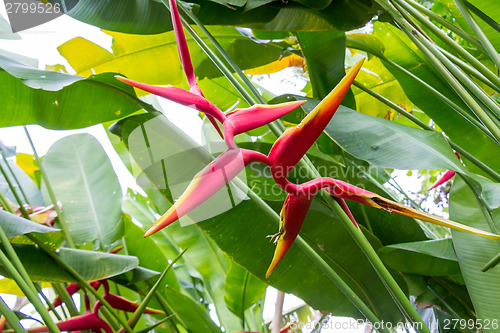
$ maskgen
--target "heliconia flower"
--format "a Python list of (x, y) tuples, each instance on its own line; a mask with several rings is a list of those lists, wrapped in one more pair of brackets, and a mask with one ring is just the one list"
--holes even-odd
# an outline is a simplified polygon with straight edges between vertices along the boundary
[(267, 157), (259, 152), (243, 149), (235, 148), (237, 149), (229, 149), (221, 154), (207, 166), (197, 174), (180, 197), (161, 218), (148, 229), (144, 235), (144, 237), (150, 236), (165, 227), (174, 222), (200, 205), (216, 193), (227, 184), (243, 170), (246, 165), (253, 161), (257, 161), (267, 163)]
[(396, 213), (449, 228), (466, 232), (482, 236), (493, 239), (500, 240), (500, 235), (498, 235), (474, 228), (449, 220), (402, 205), (372, 192), (362, 189), (345, 182), (328, 178), (320, 178), (324, 183), (323, 187), (332, 195), (345, 199), (357, 202), (377, 208)]
[(277, 247), (271, 264), (266, 273), (266, 278), (270, 275), (291, 246), (298, 234), (303, 223), (310, 205), (314, 196), (320, 189), (324, 189), (336, 199), (353, 223), (357, 226), (357, 224), (344, 201), (338, 199), (345, 199), (403, 215), (446, 227), (482, 236), (493, 239), (500, 240), (500, 235), (498, 235), (474, 228), (402, 205), (372, 192), (363, 189), (342, 181), (326, 177), (322, 177), (310, 181), (300, 185), (291, 184), (285, 179), (285, 188), (289, 194), (284, 204), (281, 214), (281, 220), (279, 233), (273, 236), (277, 238)]
[(429, 191), (435, 188), (444, 183), (456, 175), (455, 171), (449, 170), (442, 175), (442, 177), (437, 180), (428, 190)]
[[(139, 304), (135, 302), (131, 302), (131, 301), (123, 297), (117, 295), (111, 294), (107, 294), (102, 297), (108, 302), (110, 306), (117, 310), (128, 312), (135, 312), (139, 306)], [(146, 314), (157, 314), (162, 315), (166, 312), (147, 307), (144, 312)]]
[(319, 137), (335, 113), (344, 97), (347, 93), (362, 65), (365, 60), (361, 60), (353, 66), (341, 81), (296, 127), (289, 129), (282, 134), (274, 144), (269, 154), (269, 160), (271, 164), (272, 173), (275, 180), (286, 178), (289, 172), (300, 160)]
[[(169, 3), (174, 32), (176, 37), (177, 45), (179, 54), (184, 71), (186, 75), (187, 80), (192, 90), (196, 90), (192, 87), (198, 87), (195, 76), (185, 36), (183, 30), (181, 20), (178, 11), (177, 5), (175, 0), (169, 0)], [(200, 91), (192, 91), (195, 93), (201, 94), (201, 90), (197, 89)]]
[(294, 101), (273, 105), (254, 105), (249, 108), (243, 109), (237, 109), (227, 114), (227, 119), (224, 125), (224, 132), (230, 129), (234, 136), (262, 126), (272, 122), (283, 116), (305, 103), (305, 101)]
[[(107, 322), (100, 318), (98, 314), (99, 309), (101, 306), (101, 302), (97, 301), (94, 307), (93, 312), (74, 317), (70, 319), (56, 323), (56, 325), (60, 331), (66, 331), (70, 332), (82, 330), (90, 330), (94, 332), (101, 332), (102, 329), (106, 333), (113, 333), (113, 331)], [(45, 326), (39, 327), (27, 329), (28, 332), (49, 332), (48, 328)]]
[(6, 323), (6, 319), (3, 315), (1, 316), (0, 317), (0, 331), (1, 333), (4, 328)]
[(313, 195), (304, 194), (302, 195), (288, 194), (280, 213), (280, 221), (279, 232), (275, 235), (272, 236), (274, 239), (277, 246), (271, 263), (266, 273), (266, 278), (269, 277), (294, 242), (302, 226), (313, 199)]
[[(193, 106), (199, 111), (204, 113), (219, 132), (221, 137), (225, 138), (230, 146), (234, 146), (233, 136), (259, 127), (267, 124), (281, 117), (291, 111), (302, 105), (306, 101), (297, 101), (273, 105), (255, 105), (246, 109), (238, 109), (226, 115), (216, 106), (209, 101), (201, 94), (196, 94), (181, 88), (168, 85), (164, 86), (152, 85), (136, 82), (120, 76), (115, 76), (115, 78), (134, 87), (138, 88), (170, 100), (185, 106)], [(223, 124), (224, 134), (222, 134), (216, 120)]]

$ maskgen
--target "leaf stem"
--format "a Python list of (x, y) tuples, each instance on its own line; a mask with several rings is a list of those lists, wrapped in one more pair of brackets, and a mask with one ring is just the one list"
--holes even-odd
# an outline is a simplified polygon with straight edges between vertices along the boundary
[(34, 237), (30, 235), (27, 235), (30, 239), (38, 245), (41, 250), (42, 250), (49, 256), (59, 265), (75, 278), (76, 281), (89, 292), (93, 294), (102, 304), (113, 316), (122, 326), (128, 333), (133, 333), (133, 331), (122, 317), (118, 315), (115, 311), (103, 297), (74, 269), (65, 262), (55, 253), (45, 246), (44, 244)]
[[(8, 185), (16, 200), (18, 202), (19, 208), (22, 214), (26, 219), (30, 219), (29, 215), (24, 207), (24, 205), (17, 192), (0, 162), (0, 171)], [(2, 155), (2, 159), (6, 164), (7, 162), (3, 156)]]
[(439, 91), (421, 79), (417, 76), (400, 65), (391, 60), (384, 57), (380, 59), (385, 62), (399, 70), (403, 73), (419, 83), (423, 87), (425, 88), (452, 108), (456, 111), (463, 117), (473, 124), (473, 125), (479, 129), (485, 134), (489, 136), (492, 140), (497, 141), (497, 139), (491, 134), (490, 130), (483, 125), (483, 124), (473, 117), (465, 110)]
[(492, 60), (499, 69), (500, 67), (500, 57), (498, 53), (484, 33), (472, 16), (469, 12), (465, 3), (463, 0), (454, 0), (455, 3), (472, 30), (473, 30), (476, 36)]
[(435, 25), (418, 11), (404, 1), (402, 0), (394, 0), (402, 7), (407, 11), (422, 24), (426, 27), (434, 34), (459, 55), (461, 56), (478, 70), (482, 74), (495, 85), (500, 88), (500, 78), (492, 72), (478, 60), (468, 52), (461, 46)]
[[(397, 3), (391, 3), (401, 12), (397, 12), (393, 7), (389, 6), (391, 14), (393, 15), (397, 24), (423, 53), (442, 77), (448, 84), (463, 100), (490, 131), (496, 139), (497, 143), (500, 143), (500, 130), (492, 120), (458, 80), (459, 80), (479, 99), (493, 111), (497, 116), (500, 115), (500, 107), (480, 88), (464, 73), (438, 50), (436, 46), (421, 35), (404, 17), (406, 13)], [(378, 3), (387, 7), (383, 0), (377, 0)], [(454, 77), (450, 71), (455, 75)]]
[[(0, 227), (0, 240), (4, 248), (15, 265), (7, 258), (3, 251), (0, 251), (0, 262), (2, 265), (11, 276), (42, 318), (49, 331), (59, 333), (59, 330), (51, 318), (46, 308), (37, 296), (37, 292), (31, 280), (24, 269), (24, 267), (19, 267), (20, 261), (2, 229)], [(14, 257), (18, 260), (13, 259)]]
[(26, 126), (23, 126), (25, 132), (30, 144), (34, 154), (36, 160), (39, 167), (41, 176), (45, 184), (50, 198), (55, 210), (57, 214), (58, 219), (64, 234), (69, 247), (75, 248), (75, 244), (72, 239), (68, 228), (67, 223), (60, 209), (56, 198), (53, 190), (51, 186), (46, 172), (37, 153), (33, 142)]
[(141, 316), (145, 310), (149, 302), (153, 297), (154, 295), (167, 273), (171, 268), (183, 255), (187, 251), (187, 247), (173, 259), (165, 269), (160, 276), (153, 286), (146, 295), (127, 323), (131, 328), (134, 328)]
[(19, 333), (27, 332), (20, 324), (19, 320), (15, 313), (5, 304), (4, 300), (0, 297), (0, 311), (1, 315), (3, 315), (11, 327), (14, 331), (14, 332)]
[(409, 4), (440, 24), (447, 28), (451, 31), (476, 47), (481, 53), (488, 54), (480, 42), (475, 38), (463, 30), (459, 28), (451, 23), (447, 21), (439, 15), (433, 12), (422, 5), (412, 0), (404, 0)]
[[(356, 81), (354, 81), (354, 85), (369, 94), (373, 97), (382, 102), (393, 109), (400, 114), (419, 126), (423, 129), (431, 131), (435, 131), (435, 129), (430, 126), (419, 119), (396, 104), (385, 97), (379, 94), (371, 89)], [(468, 152), (460, 146), (455, 143), (447, 138), (445, 138), (453, 149), (455, 149), (460, 155), (468, 160), (488, 175), (500, 183), (500, 175), (495, 171)]]

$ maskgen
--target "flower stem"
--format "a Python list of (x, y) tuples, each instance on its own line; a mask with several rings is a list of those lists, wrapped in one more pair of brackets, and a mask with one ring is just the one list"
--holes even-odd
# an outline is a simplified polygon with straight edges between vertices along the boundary
[[(495, 114), (499, 115), (500, 107), (464, 73), (438, 50), (436, 46), (421, 35), (422, 34), (404, 18), (406, 14), (404, 10), (396, 4), (392, 3), (400, 12), (383, 0), (376, 0), (382, 7), (390, 12), (399, 28), (402, 29), (413, 42), (424, 54), (441, 76), (448, 84), (463, 100), (490, 131), (498, 143), (500, 143), (500, 130), (493, 121), (478, 103), (460, 83), (459, 80), (482, 102), (490, 108)], [(450, 71), (457, 76), (453, 76)]]
[(440, 24), (447, 28), (454, 33), (473, 45), (481, 52), (484, 54), (488, 54), (480, 42), (475, 38), (463, 30), (457, 27), (451, 23), (447, 21), (439, 15), (433, 12), (422, 5), (412, 0), (404, 0), (409, 4)]

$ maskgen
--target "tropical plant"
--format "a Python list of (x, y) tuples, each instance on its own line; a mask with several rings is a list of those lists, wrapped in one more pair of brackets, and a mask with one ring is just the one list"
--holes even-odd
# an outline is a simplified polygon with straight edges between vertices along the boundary
[[(112, 53), (78, 36), (58, 47), (77, 75), (72, 75), (60, 65), (41, 70), (26, 56), (0, 52), (0, 81), (4, 89), (1, 126), (38, 124), (51, 129), (74, 129), (102, 123), (116, 152), (137, 181), (141, 193), (128, 189), (124, 195), (110, 159), (98, 141), (89, 134), (73, 134), (56, 141), (43, 157), (37, 154), (35, 141), (24, 127), (34, 155), (18, 154), (13, 147), (0, 145), (0, 243), (0, 292), (26, 297), (38, 315), (29, 317), (0, 300), (0, 329), (8, 331), (202, 332), (269, 331), (262, 314), (267, 286), (298, 296), (308, 305), (294, 315), (277, 313), (272, 331), (320, 332), (324, 317), (319, 316), (311, 327), (302, 325), (309, 306), (324, 313), (368, 320), (372, 329), (385, 333), (403, 322), (419, 332), (451, 330), (500, 332), (499, 236), (500, 178), (499, 31), (500, 7), (490, 0), (436, 0), (424, 3), (411, 0), (276, 1), (198, 0), (190, 2), (125, 0), (106, 2), (80, 0), (67, 15), (107, 30), (113, 38)], [(442, 186), (454, 176), (449, 197), (449, 220), (429, 213), (396, 182), (392, 170), (423, 170), (424, 189)], [(157, 100), (143, 91), (201, 111), (203, 119), (203, 147), (167, 121)], [(253, 75), (274, 73), (292, 65), (309, 80), (302, 95), (274, 96), (249, 78)], [(26, 329), (18, 319), (41, 318), (41, 324)], [(14, 34), (0, 30), (0, 38), (17, 38)], [(440, 170), (448, 171), (431, 187)], [(273, 234), (276, 250), (265, 236)]]

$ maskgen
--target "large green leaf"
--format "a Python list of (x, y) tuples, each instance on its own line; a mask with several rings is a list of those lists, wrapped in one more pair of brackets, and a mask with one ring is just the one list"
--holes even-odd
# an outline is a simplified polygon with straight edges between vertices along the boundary
[[(151, 238), (143, 239), (143, 231), (139, 226), (134, 225), (128, 217), (125, 221), (125, 232), (124, 239), (128, 255), (136, 256), (139, 260), (139, 264), (144, 268), (159, 272), (163, 271), (169, 262), (168, 258)], [(179, 283), (175, 275), (174, 270), (170, 270), (167, 274), (164, 280), (169, 287), (179, 291), (180, 288)]]
[(437, 276), (460, 275), (460, 270), (451, 239), (442, 239), (419, 242), (395, 244), (384, 247), (379, 251), (379, 255), (386, 265), (394, 269), (405, 273), (418, 274), (430, 276)]
[[(216, 0), (197, 0), (188, 2), (195, 3), (194, 9), (204, 25), (219, 25), (244, 26), (264, 30), (285, 30), (289, 31), (306, 30), (348, 30), (362, 26), (372, 18), (377, 12), (378, 8), (373, 1), (351, 0), (330, 1), (332, 0), (296, 1), (307, 5), (303, 6), (297, 3), (282, 3), (278, 1), (262, 0)], [(80, 0), (76, 6), (68, 13), (71, 17), (108, 30), (139, 34), (155, 34), (172, 29), (169, 12), (160, 1), (144, 0), (122, 0), (116, 1)], [(311, 8), (322, 9), (315, 10)]]
[[(346, 37), (344, 32), (299, 32), (297, 35), (301, 49), (305, 57), (310, 80), (313, 88), (314, 97), (321, 99), (327, 96), (330, 91), (336, 86), (345, 75), (345, 55)], [(349, 106), (353, 107), (353, 97), (351, 91), (347, 96), (342, 103), (350, 102)]]
[(99, 143), (94, 137), (88, 134), (75, 134), (56, 141), (50, 148), (43, 160), (42, 165), (48, 175), (49, 181), (57, 199), (62, 203), (62, 209), (71, 237), (76, 244), (84, 244), (97, 239), (97, 246), (102, 249), (106, 249), (123, 234), (123, 226), (121, 212), (121, 204), (122, 194), (119, 182), (108, 157)]
[(233, 262), (232, 262), (229, 270), (227, 273), (225, 287), (226, 293), (225, 300), (228, 307), (234, 314), (243, 319), (244, 312), (260, 300), (266, 292), (267, 284), (256, 278), (250, 273)]
[[(75, 38), (61, 45), (58, 49), (79, 75), (88, 76), (94, 73), (113, 72), (118, 72), (134, 80), (151, 84), (167, 84), (188, 87), (178, 54), (174, 31), (156, 35), (134, 35), (112, 32), (106, 32), (113, 37), (112, 53), (97, 45), (80, 37)], [(280, 57), (282, 46), (273, 43), (265, 44), (257, 43), (239, 33), (236, 29), (227, 27), (215, 27), (210, 29), (211, 33), (234, 60), (240, 68), (245, 69), (256, 67), (276, 60)], [(223, 76), (219, 70), (191, 37), (187, 34), (187, 43), (192, 55), (193, 66), (200, 81), (201, 88), (207, 92), (207, 98), (221, 108), (228, 108), (237, 100), (241, 98), (239, 95), (231, 96), (235, 90), (231, 88), (226, 88), (227, 84), (221, 83), (228, 80), (213, 82), (203, 78), (213, 78)], [(202, 34), (199, 28), (194, 28), (198, 34)], [(230, 98), (230, 102), (225, 101), (223, 97)], [(209, 42), (205, 36), (204, 41)]]
[(190, 298), (168, 287), (165, 293), (167, 302), (173, 305), (173, 309), (175, 310), (175, 316), (188, 331), (189, 332), (195, 332), (220, 333), (221, 331), (219, 327), (212, 321), (207, 312), (202, 309), (198, 302), (196, 302)]
[[(386, 63), (387, 68), (398, 80), (409, 99), (435, 121), (435, 122), (446, 134), (452, 141), (458, 144), (468, 151), (474, 152), (474, 156), (495, 170), (500, 172), (500, 147), (445, 103), (430, 93), (420, 84)], [(427, 63), (422, 55), (404, 33), (389, 24), (377, 22), (374, 25), (374, 34), (382, 40), (385, 47), (384, 56), (402, 66), (439, 91), (465, 110), (469, 110), (457, 94), (445, 83), (441, 79)], [(483, 174), (474, 164), (467, 163), (469, 170)]]
[[(136, 257), (111, 254), (99, 252), (64, 248), (59, 248), (57, 254), (64, 262), (70, 266), (87, 281), (93, 281), (110, 277), (129, 271), (138, 265), (138, 261)], [(14, 246), (17, 254), (25, 267), (30, 277), (33, 281), (64, 282), (77, 282), (74, 278), (62, 268), (49, 256), (37, 247), (28, 245), (19, 245), (15, 244)], [(10, 275), (0, 265), (1, 274), (6, 276)]]
[[(473, 235), (457, 231), (452, 231), (453, 241), (458, 260), (471, 298), (478, 316), (484, 322), (497, 320), (500, 316), (500, 303), (496, 301), (500, 296), (500, 281), (497, 277), (500, 272), (500, 266), (495, 267), (486, 272), (482, 272), (481, 269), (486, 263), (498, 254), (499, 250), (499, 245), (496, 241)], [(458, 220), (467, 225), (489, 231), (489, 227), (482, 212), (474, 193), (460, 179), (456, 179), (451, 190), (450, 201), (450, 218)], [(496, 224), (500, 223), (500, 212), (498, 209), (493, 211), (492, 217)], [(500, 332), (499, 326), (490, 326), (488, 332)]]
[(8, 238), (12, 238), (12, 243), (29, 244), (33, 244), (33, 242), (24, 235), (29, 234), (34, 236), (48, 247), (55, 249), (62, 245), (64, 240), (64, 236), (61, 231), (61, 230), (44, 226), (7, 212), (3, 210), (0, 210), (0, 228), (4, 231)]
[(49, 71), (40, 70), (1, 55), (0, 56), (0, 86), (4, 94), (0, 105), (4, 111), (0, 120), (0, 126), (4, 127), (17, 125), (36, 124), (49, 128), (58, 129), (81, 128), (102, 122), (121, 118), (139, 109), (137, 97), (131, 87), (114, 79), (113, 74), (104, 74), (92, 76), (88, 78)]
[[(265, 236), (276, 232), (277, 226), (255, 203), (248, 201), (243, 201), (234, 208), (206, 221), (182, 227), (178, 222), (164, 230), (181, 248), (190, 247), (185, 257), (205, 276), (204, 270), (214, 266), (217, 270), (221, 270), (227, 259), (221, 261), (218, 255), (214, 257), (202, 243), (214, 241), (225, 254), (258, 278), (263, 279), (274, 249)], [(373, 309), (380, 317), (390, 320), (399, 320), (398, 310), (381, 282), (372, 278), (376, 273), (335, 215), (325, 205), (315, 201), (304, 225), (302, 234), (318, 252), (325, 256), (327, 261)], [(296, 247), (292, 248), (269, 280), (270, 284), (283, 291), (295, 294), (317, 309), (332, 311), (340, 315), (360, 316), (357, 310), (311, 260), (303, 251)], [(158, 122), (155, 127), (148, 124), (149, 118), (134, 116), (131, 120), (122, 122), (122, 136), (125, 130), (130, 133), (143, 123), (150, 143), (161, 146), (163, 155), (155, 158), (157, 162), (163, 156), (167, 165), (173, 163), (174, 169), (185, 173), (188, 182), (203, 166), (203, 154), (197, 159), (192, 156), (172, 160), (167, 158), (167, 148), (176, 149), (183, 146), (182, 141), (190, 141), (181, 133), (172, 136), (172, 130), (166, 121)], [(133, 158), (142, 162), (147, 159), (151, 162), (148, 151), (155, 152), (155, 146), (143, 150)], [(155, 179), (159, 175), (146, 164), (144, 166), (149, 179)], [(200, 250), (192, 260), (189, 256), (194, 248)], [(249, 251), (258, 251), (259, 256), (248, 256)], [(203, 262), (203, 266), (199, 267), (194, 261)], [(129, 135), (128, 143), (130, 149), (132, 140)], [(197, 170), (192, 166), (202, 164)], [(155, 184), (163, 184), (157, 179)], [(207, 235), (213, 240), (208, 240)], [(211, 262), (205, 262), (210, 258)]]
[(404, 170), (417, 169), (449, 169), (464, 173), (468, 173), (454, 153), (442, 134), (410, 127), (347, 109), (341, 106), (325, 130), (328, 135), (349, 153), (359, 158), (381, 167), (392, 168)]

